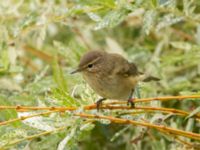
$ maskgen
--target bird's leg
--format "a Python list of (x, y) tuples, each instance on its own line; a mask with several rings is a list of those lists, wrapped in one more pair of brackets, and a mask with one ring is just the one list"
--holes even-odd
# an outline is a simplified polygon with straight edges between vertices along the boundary
[(106, 101), (106, 98), (100, 98), (96, 103), (96, 107), (99, 112), (99, 110), (100, 106), (105, 99)]
[(133, 108), (135, 107), (134, 101), (134, 98), (132, 98), (133, 92), (134, 94), (134, 89), (132, 89), (130, 95), (129, 94), (129, 99), (128, 99), (127, 103), (128, 107), (130, 104), (132, 109)]

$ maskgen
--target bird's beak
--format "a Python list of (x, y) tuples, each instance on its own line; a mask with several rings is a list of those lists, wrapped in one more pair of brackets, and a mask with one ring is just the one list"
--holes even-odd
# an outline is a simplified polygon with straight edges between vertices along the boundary
[(83, 70), (80, 68), (78, 68), (76, 69), (69, 74), (74, 74)]

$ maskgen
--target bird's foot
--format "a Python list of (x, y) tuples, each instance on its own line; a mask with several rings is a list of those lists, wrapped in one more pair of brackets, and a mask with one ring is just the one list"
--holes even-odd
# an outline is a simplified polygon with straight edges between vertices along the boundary
[(130, 99), (128, 99), (127, 103), (128, 107), (130, 104), (131, 108), (134, 108), (135, 107), (134, 98)]
[(98, 112), (100, 110), (100, 106), (101, 106), (103, 101), (107, 99), (105, 98), (100, 98), (96, 103), (96, 107)]

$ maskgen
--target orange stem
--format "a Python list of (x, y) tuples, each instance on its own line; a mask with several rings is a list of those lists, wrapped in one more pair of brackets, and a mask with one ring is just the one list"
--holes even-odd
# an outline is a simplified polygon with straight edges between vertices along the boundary
[(175, 129), (161, 125), (157, 125), (145, 122), (140, 122), (132, 120), (125, 119), (113, 117), (111, 116), (96, 115), (81, 113), (80, 114), (76, 114), (74, 115), (79, 116), (85, 118), (92, 118), (103, 119), (110, 120), (112, 122), (116, 123), (127, 124), (138, 125), (147, 127), (156, 129), (160, 131), (161, 132), (165, 133), (167, 131), (168, 133), (175, 134), (181, 136), (187, 137), (193, 139), (199, 140), (200, 142), (200, 134), (195, 133), (186, 131), (182, 131), (182, 130)]

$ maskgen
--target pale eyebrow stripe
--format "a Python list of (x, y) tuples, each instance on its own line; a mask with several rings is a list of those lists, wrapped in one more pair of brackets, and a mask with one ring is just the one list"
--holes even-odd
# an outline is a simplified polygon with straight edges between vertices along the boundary
[(88, 64), (92, 64), (96, 62), (101, 58), (99, 57), (97, 57), (97, 58), (90, 62), (85, 65), (84, 64), (84, 69)]

